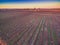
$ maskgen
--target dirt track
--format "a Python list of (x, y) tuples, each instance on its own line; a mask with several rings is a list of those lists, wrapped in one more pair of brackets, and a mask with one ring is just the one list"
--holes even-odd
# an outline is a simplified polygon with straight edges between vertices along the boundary
[(60, 45), (60, 13), (56, 13), (55, 11), (55, 13), (51, 12), (35, 12), (31, 11), (33, 12), (29, 11), (13, 11), (9, 10), (11, 11), (7, 11), (3, 10), (5, 11), (1, 10), (3, 11), (0, 10), (0, 38), (3, 38), (1, 39), (7, 43), (7, 45)]

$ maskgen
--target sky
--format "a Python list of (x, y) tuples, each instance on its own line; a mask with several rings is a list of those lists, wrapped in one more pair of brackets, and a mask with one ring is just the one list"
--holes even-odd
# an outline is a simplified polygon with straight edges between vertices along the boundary
[(60, 8), (60, 0), (0, 0), (0, 8)]
[(4, 3), (11, 2), (45, 2), (43, 1), (47, 2), (48, 1), (48, 2), (52, 1), (56, 1), (59, 2), (60, 0), (4, 0), (0, 0), (0, 3)]

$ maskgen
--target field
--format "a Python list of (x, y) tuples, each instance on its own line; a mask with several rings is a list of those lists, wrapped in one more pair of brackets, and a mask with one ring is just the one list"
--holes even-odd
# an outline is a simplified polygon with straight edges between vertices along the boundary
[(43, 10), (39, 11), (41, 10), (36, 10), (32, 9), (34, 10), (29, 9), (31, 10), (27, 9), (26, 10), (20, 9), (0, 9), (0, 45), (60, 45), (60, 9), (59, 11), (57, 10), (54, 11), (53, 9), (53, 11), (49, 10), (46, 9), (45, 11)]

